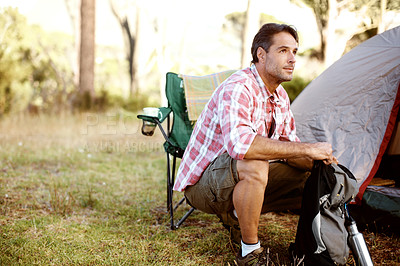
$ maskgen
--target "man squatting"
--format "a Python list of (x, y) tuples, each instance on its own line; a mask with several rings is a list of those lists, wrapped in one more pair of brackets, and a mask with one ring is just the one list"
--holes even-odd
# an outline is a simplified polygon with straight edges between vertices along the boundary
[(258, 226), (261, 213), (300, 208), (303, 188), (314, 160), (323, 160), (326, 164), (337, 163), (337, 159), (332, 155), (332, 146), (328, 143), (301, 143), (296, 134), (295, 121), (291, 111), (289, 98), (281, 83), (292, 79), (298, 48), (298, 33), (292, 26), (270, 23), (262, 26), (254, 38), (251, 49), (252, 58), (251, 66), (233, 74), (216, 89), (197, 121), (178, 170), (174, 190), (183, 191), (190, 205), (207, 213), (216, 214), (230, 232), (233, 240), (242, 244), (236, 258), (236, 264), (247, 265), (255, 262), (259, 265), (265, 265), (266, 256), (258, 238)]

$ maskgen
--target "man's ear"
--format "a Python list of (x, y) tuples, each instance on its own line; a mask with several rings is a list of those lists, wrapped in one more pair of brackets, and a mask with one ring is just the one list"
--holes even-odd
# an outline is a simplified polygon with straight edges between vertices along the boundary
[(265, 58), (265, 51), (262, 47), (258, 47), (257, 50), (257, 57), (259, 61), (260, 62), (264, 62)]

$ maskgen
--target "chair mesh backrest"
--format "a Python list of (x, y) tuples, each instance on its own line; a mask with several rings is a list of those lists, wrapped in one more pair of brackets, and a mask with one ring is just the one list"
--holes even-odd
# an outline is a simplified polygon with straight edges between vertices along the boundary
[(181, 158), (186, 147), (189, 141), (191, 134), (193, 130), (194, 122), (189, 120), (188, 115), (185, 97), (182, 80), (177, 74), (169, 72), (166, 77), (166, 95), (168, 102), (168, 107), (172, 108), (173, 116), (173, 122), (169, 138), (172, 144), (168, 143), (169, 142), (164, 143), (165, 150), (169, 153), (177, 156)]

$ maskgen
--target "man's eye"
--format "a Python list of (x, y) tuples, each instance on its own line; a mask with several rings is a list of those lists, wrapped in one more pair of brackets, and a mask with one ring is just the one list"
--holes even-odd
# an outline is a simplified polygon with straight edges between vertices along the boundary
[(285, 50), (280, 50), (280, 53), (285, 53), (287, 51)]

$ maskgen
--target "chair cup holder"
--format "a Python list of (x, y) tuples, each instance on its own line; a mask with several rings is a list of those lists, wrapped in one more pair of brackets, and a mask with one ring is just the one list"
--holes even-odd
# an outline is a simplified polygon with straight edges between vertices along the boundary
[(154, 133), (156, 128), (156, 124), (152, 122), (144, 121), (143, 119), (143, 122), (141, 130), (142, 134), (146, 136), (152, 136)]

